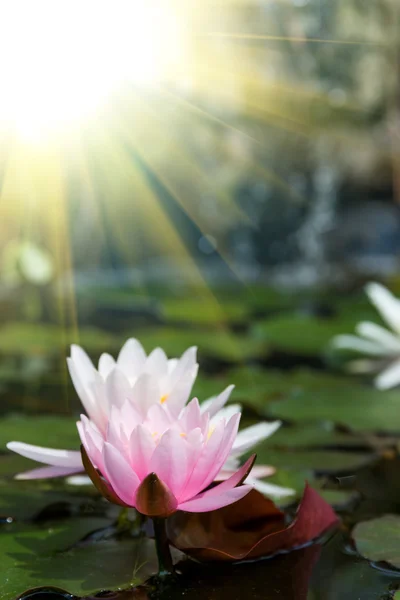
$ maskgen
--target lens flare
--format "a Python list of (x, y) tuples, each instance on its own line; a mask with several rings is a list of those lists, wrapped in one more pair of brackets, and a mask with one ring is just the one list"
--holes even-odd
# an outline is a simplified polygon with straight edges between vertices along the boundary
[(165, 0), (18, 0), (6, 0), (0, 3), (0, 71), (1, 75), (0, 124), (3, 129), (16, 131), (22, 138), (34, 138), (68, 130), (72, 125), (80, 122), (101, 107), (112, 101), (113, 94), (130, 85), (149, 85), (166, 76), (181, 53), (179, 23)]

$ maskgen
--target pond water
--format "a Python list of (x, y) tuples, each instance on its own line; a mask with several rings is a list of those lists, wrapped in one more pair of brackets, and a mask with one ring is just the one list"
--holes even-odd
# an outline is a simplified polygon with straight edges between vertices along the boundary
[[(295, 496), (275, 501), (292, 515), (307, 480), (341, 516), (340, 529), (318, 543), (269, 559), (237, 565), (215, 564), (201, 565), (177, 555), (179, 576), (162, 584), (147, 579), (157, 570), (153, 542), (145, 538), (132, 513), (128, 521), (116, 528), (119, 509), (98, 496), (92, 485), (76, 486), (67, 480), (15, 481), (12, 475), (32, 468), (32, 461), (6, 452), (5, 445), (11, 439), (58, 448), (78, 448), (75, 424), (80, 404), (66, 376), (64, 360), (75, 333), (51, 323), (4, 322), (0, 330), (2, 404), (0, 472), (0, 555), (3, 575), (0, 590), (1, 600), (44, 600), (99, 597), (120, 600), (139, 598), (282, 599), (393, 599), (400, 582), (399, 524), (384, 515), (397, 515), (400, 510), (399, 456), (400, 417), (398, 391), (377, 392), (369, 379), (348, 375), (328, 343), (334, 334), (351, 332), (359, 319), (377, 317), (360, 291), (338, 296), (326, 293), (290, 296), (257, 286), (250, 290), (221, 292), (217, 306), (189, 296), (187, 301), (156, 290), (150, 299), (139, 298), (140, 308), (126, 308), (129, 291), (113, 291), (106, 328), (102, 326), (104, 306), (96, 299), (110, 296), (110, 290), (89, 292), (85, 297), (86, 324), (79, 329), (79, 341), (95, 360), (103, 350), (115, 355), (125, 339), (133, 335), (142, 341), (147, 351), (160, 344), (170, 356), (179, 355), (192, 343), (199, 346), (200, 371), (193, 393), (203, 400), (234, 382), (233, 400), (243, 404), (243, 425), (280, 417), (283, 422), (281, 429), (257, 448), (258, 463), (273, 465), (277, 471), (267, 481), (295, 489)], [(355, 524), (384, 516), (370, 531), (355, 532)]]

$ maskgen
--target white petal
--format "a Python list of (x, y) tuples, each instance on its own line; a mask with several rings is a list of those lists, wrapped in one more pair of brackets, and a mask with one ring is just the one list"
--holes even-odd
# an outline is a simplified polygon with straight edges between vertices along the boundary
[(146, 354), (141, 344), (134, 338), (130, 338), (125, 343), (121, 349), (117, 359), (117, 364), (123, 371), (128, 378), (135, 377), (142, 372), (146, 359)]
[(144, 366), (144, 371), (160, 379), (165, 376), (168, 372), (168, 360), (166, 355), (164, 351), (160, 348), (155, 348), (150, 354), (147, 358), (146, 362)]
[(90, 485), (92, 484), (91, 480), (88, 476), (84, 475), (73, 475), (69, 477), (67, 477), (66, 481), (69, 485), (78, 486), (83, 486)]
[(189, 371), (184, 373), (182, 377), (176, 382), (174, 386), (168, 394), (166, 401), (169, 408), (174, 416), (178, 416), (180, 412), (188, 401), (195, 380), (197, 375), (198, 367), (197, 364)]
[(17, 474), (14, 479), (21, 480), (46, 479), (53, 478), (64, 477), (72, 474), (81, 472), (83, 469), (83, 465), (80, 467), (66, 467), (48, 466), (39, 468), (25, 472)]
[(278, 430), (281, 425), (281, 421), (275, 421), (270, 423), (262, 422), (246, 428), (238, 433), (232, 448), (231, 454), (238, 456), (244, 453), (269, 437)]
[(93, 394), (89, 387), (87, 382), (82, 379), (76, 367), (76, 363), (70, 358), (67, 358), (67, 363), (72, 382), (79, 397), (83, 406), (90, 417), (96, 419), (96, 404), (94, 399)]
[(51, 466), (68, 467), (82, 467), (82, 462), (80, 452), (78, 451), (61, 450), (36, 446), (14, 441), (7, 444), (7, 448), (25, 457)]
[(234, 415), (238, 413), (241, 413), (242, 408), (240, 404), (232, 404), (227, 407), (222, 408), (211, 420), (211, 423), (214, 424), (223, 418), (226, 422), (227, 421)]
[(230, 385), (222, 391), (218, 396), (211, 398), (201, 404), (201, 411), (204, 412), (207, 410), (212, 418), (219, 411), (224, 407), (230, 396), (235, 386), (234, 385)]
[(295, 490), (289, 488), (285, 488), (274, 484), (267, 483), (256, 478), (250, 475), (246, 480), (246, 484), (250, 484), (254, 486), (259, 492), (267, 496), (271, 496), (279, 498), (290, 496), (295, 494)]
[(92, 379), (92, 374), (95, 368), (91, 360), (87, 354), (80, 346), (76, 345), (71, 345), (71, 359), (74, 363), (77, 371), (82, 380), (85, 382)]
[(400, 333), (400, 302), (389, 290), (380, 284), (374, 282), (368, 284), (365, 289), (371, 301), (376, 307), (382, 316), (388, 324), (396, 333)]
[(108, 376), (105, 383), (107, 402), (109, 407), (115, 406), (117, 407), (121, 407), (127, 399), (130, 399), (132, 394), (132, 389), (126, 376), (120, 368), (114, 368)]
[(172, 374), (174, 370), (175, 370), (179, 363), (179, 359), (173, 358), (175, 359), (168, 359), (168, 374)]
[(103, 379), (106, 379), (107, 377), (110, 373), (115, 367), (116, 363), (114, 359), (111, 355), (107, 353), (103, 353), (100, 357), (98, 366), (98, 370)]
[[(168, 370), (171, 373), (170, 378), (170, 387), (172, 388), (180, 378), (184, 376), (187, 371), (191, 371), (196, 364), (196, 357), (197, 347), (191, 347), (183, 353), (180, 359), (176, 361), (175, 367), (172, 371)], [(170, 369), (170, 363), (173, 361), (169, 360), (168, 363), (168, 369)]]
[(331, 343), (333, 347), (337, 349), (350, 350), (374, 356), (384, 356), (387, 352), (382, 346), (367, 340), (362, 339), (354, 335), (338, 335), (332, 339)]
[(373, 342), (375, 342), (383, 348), (388, 353), (400, 354), (400, 338), (396, 336), (386, 329), (372, 322), (362, 322), (357, 325), (357, 333), (362, 336)]
[(381, 390), (384, 390), (392, 388), (400, 384), (400, 360), (397, 360), (394, 362), (378, 376), (375, 378), (374, 382), (376, 387)]
[(137, 380), (132, 389), (131, 396), (133, 405), (138, 412), (144, 416), (146, 415), (149, 408), (155, 404), (159, 404), (161, 399), (161, 393), (156, 379), (147, 373), (143, 373)]

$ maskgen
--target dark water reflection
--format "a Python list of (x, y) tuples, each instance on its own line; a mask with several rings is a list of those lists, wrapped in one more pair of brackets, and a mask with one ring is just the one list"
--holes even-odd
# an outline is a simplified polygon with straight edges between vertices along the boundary
[(186, 598), (193, 600), (376, 600), (389, 600), (400, 582), (395, 573), (384, 573), (372, 567), (369, 563), (346, 551), (344, 537), (339, 533), (330, 540), (325, 546), (315, 545), (267, 560), (252, 563), (233, 565), (200, 565), (188, 560), (178, 565), (179, 574), (176, 579), (159, 582), (155, 579), (150, 580), (147, 584), (134, 589), (115, 592), (106, 591), (79, 599), (61, 590), (54, 588), (38, 588), (25, 593), (18, 600), (179, 600)]

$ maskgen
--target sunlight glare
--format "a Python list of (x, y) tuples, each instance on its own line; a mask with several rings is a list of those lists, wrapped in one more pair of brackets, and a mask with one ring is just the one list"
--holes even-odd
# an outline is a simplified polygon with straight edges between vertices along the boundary
[(150, 85), (165, 77), (181, 52), (179, 23), (165, 0), (1, 0), (0, 5), (0, 87), (0, 125), (2, 130), (15, 131), (22, 138), (42, 138), (49, 134), (64, 132), (83, 121), (111, 99), (112, 94), (130, 85)]

